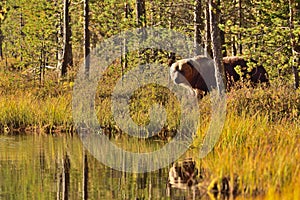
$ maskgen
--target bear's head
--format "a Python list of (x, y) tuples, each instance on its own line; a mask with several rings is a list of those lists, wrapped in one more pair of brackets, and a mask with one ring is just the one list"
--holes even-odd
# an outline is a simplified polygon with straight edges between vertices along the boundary
[(191, 63), (190, 59), (182, 59), (172, 64), (170, 68), (170, 72), (171, 78), (174, 82), (176, 84), (178, 84), (191, 85), (194, 79), (198, 72), (196, 70)]

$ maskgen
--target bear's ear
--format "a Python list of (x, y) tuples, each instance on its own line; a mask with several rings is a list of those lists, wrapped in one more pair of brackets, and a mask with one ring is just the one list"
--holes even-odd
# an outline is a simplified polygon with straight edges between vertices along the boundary
[(173, 71), (178, 71), (179, 69), (179, 67), (180, 63), (178, 62), (174, 62), (176, 63), (171, 64), (170, 67)]
[(172, 59), (168, 59), (168, 66), (171, 67), (174, 62), (175, 64), (175, 60)]
[(168, 56), (168, 64), (170, 68), (172, 64), (175, 63), (176, 58), (175, 53), (169, 53)]

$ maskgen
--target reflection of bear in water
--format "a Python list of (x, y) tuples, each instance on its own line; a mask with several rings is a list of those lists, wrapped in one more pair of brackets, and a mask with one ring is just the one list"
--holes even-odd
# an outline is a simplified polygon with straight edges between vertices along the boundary
[(180, 187), (185, 188), (185, 186), (188, 186), (189, 187), (198, 183), (198, 168), (197, 170), (195, 161), (190, 158), (184, 160), (183, 161), (174, 163), (172, 167), (170, 168), (169, 173), (169, 182), (173, 187), (182, 188)]
[(226, 176), (216, 177), (211, 180), (211, 175), (205, 174), (206, 169), (196, 167), (196, 163), (194, 159), (190, 158), (184, 158), (186, 159), (173, 163), (171, 168), (169, 170), (168, 182), (167, 187), (167, 196), (172, 197), (171, 188), (182, 189), (186, 189), (192, 192), (193, 199), (197, 197), (205, 197), (207, 194), (210, 197), (225, 199), (229, 199), (236, 197), (240, 193), (239, 188), (239, 178), (235, 173), (232, 177), (230, 176)]
[[(175, 84), (178, 84), (190, 89), (192, 93), (200, 97), (210, 91), (214, 88), (216, 88), (215, 72), (213, 62), (213, 60), (201, 55), (193, 58), (183, 59), (171, 64), (170, 71), (171, 77)], [(235, 67), (240, 65), (243, 76), (243, 79), (246, 79), (247, 75), (249, 75), (251, 83), (269, 82), (268, 76), (266, 70), (261, 66), (255, 66), (249, 73), (248, 70), (247, 62), (242, 58), (234, 56), (235, 57), (227, 57), (223, 58), (224, 67), (227, 83), (228, 88), (232, 87), (233, 83), (240, 80), (240, 75), (236, 72)]]

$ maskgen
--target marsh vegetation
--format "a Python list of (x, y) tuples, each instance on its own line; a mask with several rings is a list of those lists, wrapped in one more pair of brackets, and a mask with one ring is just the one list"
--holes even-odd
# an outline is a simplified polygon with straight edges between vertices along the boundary
[[(82, 10), (82, 1), (46, 1), (20, 0), (20, 1), (0, 1), (0, 198), (9, 199), (54, 199), (80, 199), (154, 199), (193, 198), (194, 193), (189, 186), (184, 190), (167, 187), (169, 170), (172, 165), (160, 170), (143, 174), (132, 174), (115, 171), (99, 163), (89, 152), (85, 151), (77, 134), (72, 114), (72, 102), (74, 85), (79, 68), (83, 65), (88, 48), (83, 52), (82, 44), (86, 44), (85, 34), (90, 36), (90, 48), (96, 47), (98, 43), (124, 30), (147, 26), (171, 29), (194, 38), (203, 48), (203, 53), (211, 55), (209, 5), (203, 1), (191, 1), (181, 0), (177, 2), (161, 1), (84, 1), (85, 5), (90, 5), (89, 32), (83, 32), (83, 21), (87, 19)], [(180, 159), (193, 158), (199, 171), (197, 176), (198, 182), (194, 185), (200, 192), (197, 197), (223, 198), (219, 195), (210, 197), (207, 192), (214, 186), (219, 187), (224, 178), (237, 186), (236, 198), (281, 199), (300, 199), (300, 100), (299, 81), (299, 30), (300, 14), (299, 2), (290, 0), (288, 4), (282, 1), (239, 1), (218, 1), (219, 23), (222, 52), (224, 56), (242, 56), (248, 60), (253, 59), (265, 68), (269, 76), (270, 86), (259, 85), (252, 87), (246, 82), (238, 82), (235, 88), (226, 94), (226, 117), (221, 136), (211, 152), (203, 159), (199, 159), (199, 152), (211, 120), (211, 96), (207, 95), (198, 101), (199, 126), (193, 137), (193, 141), (188, 150)], [(180, 123), (180, 104), (174, 95), (165, 87), (154, 84), (141, 87), (130, 96), (130, 116), (137, 125), (147, 125), (150, 120), (149, 109), (154, 105), (164, 106), (166, 113), (166, 122), (156, 136), (145, 139), (132, 137), (117, 126), (111, 108), (111, 96), (118, 80), (129, 71), (141, 64), (152, 63), (168, 68), (168, 58), (181, 59), (178, 55), (155, 49), (146, 50), (125, 53), (121, 51), (116, 60), (105, 70), (99, 83), (95, 97), (95, 109), (98, 121), (105, 135), (109, 137), (110, 141), (123, 149), (134, 152), (152, 152), (162, 147), (173, 138)], [(66, 23), (72, 30), (72, 35), (66, 42), (62, 32)], [(63, 51), (69, 63), (63, 63)], [(69, 17), (65, 17), (67, 5)], [(68, 49), (62, 46), (67, 43)]]

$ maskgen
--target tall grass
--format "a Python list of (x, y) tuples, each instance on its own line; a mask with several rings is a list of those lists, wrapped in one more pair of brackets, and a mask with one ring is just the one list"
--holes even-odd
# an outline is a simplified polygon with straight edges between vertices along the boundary
[(7, 131), (25, 131), (25, 129), (43, 131), (48, 131), (56, 129), (61, 131), (63, 130), (65, 131), (72, 126), (71, 108), (70, 104), (71, 98), (67, 95), (65, 96), (51, 97), (44, 99), (39, 99), (27, 93), (21, 94), (0, 96), (0, 123), (1, 127)]
[(72, 126), (70, 85), (69, 87), (64, 84), (56, 83), (49, 81), (42, 85), (38, 85), (32, 81), (29, 80), (20, 73), (7, 71), (1, 73), (2, 78), (0, 82), (0, 132), (14, 132), (16, 131), (23, 132), (27, 130), (30, 131), (46, 132), (48, 133), (56, 129), (56, 131), (66, 131)]
[[(218, 142), (211, 153), (199, 162), (204, 172), (203, 176), (209, 181), (216, 177), (238, 175), (239, 188), (240, 192), (249, 195), (262, 194), (267, 198), (271, 199), (279, 194), (283, 197), (296, 198), (300, 196), (299, 184), (300, 168), (300, 92), (287, 84), (272, 82), (270, 87), (259, 87), (251, 88), (243, 87), (242, 89), (234, 90), (227, 94), (227, 114), (223, 131)], [(26, 83), (24, 78), (17, 73), (1, 72), (0, 89), (0, 131), (33, 127), (38, 131), (52, 132), (56, 129), (67, 130), (73, 125), (71, 113), (71, 98), (72, 86), (69, 82), (59, 83), (52, 81), (45, 82), (43, 86), (37, 87), (31, 82)], [(142, 126), (149, 122), (149, 108), (155, 103), (166, 107), (167, 119), (166, 132), (176, 128), (180, 112), (175, 109), (179, 106), (170, 93), (164, 93), (164, 89), (154, 86), (143, 88), (132, 96), (130, 108), (132, 119)], [(99, 88), (96, 98), (96, 109), (101, 126), (110, 127), (110, 131), (121, 132), (115, 124), (111, 111), (110, 92), (118, 77), (111, 69), (103, 79), (106, 86)], [(201, 122), (193, 144), (194, 150), (193, 156), (197, 158), (206, 130), (210, 122), (211, 108), (209, 96), (205, 96), (199, 103)], [(149, 145), (146, 141), (142, 146), (146, 149)], [(129, 146), (124, 145), (123, 147), (132, 150)], [(134, 151), (141, 151), (139, 148)], [(141, 142), (136, 139), (136, 143)]]
[[(211, 153), (206, 157), (199, 161), (202, 168), (206, 169), (203, 175), (210, 180), (216, 177), (228, 176), (233, 177), (238, 176), (239, 190), (242, 194), (262, 195), (267, 199), (272, 199), (279, 196), (281, 198), (297, 199), (300, 194), (299, 186), (300, 168), (300, 97), (299, 92), (288, 86), (274, 85), (269, 88), (245, 88), (230, 92), (227, 97), (227, 115), (223, 131), (218, 142)], [(200, 148), (209, 120), (202, 120), (202, 124), (193, 145)], [(209, 100), (207, 96), (200, 104), (203, 109), (209, 106)], [(204, 119), (210, 116), (209, 109), (204, 110)], [(197, 148), (194, 155), (197, 159), (199, 153)]]
[[(295, 124), (288, 124), (284, 122), (268, 123), (267, 117), (250, 116), (238, 116), (230, 113), (225, 123), (225, 127), (219, 140), (211, 153), (207, 157), (200, 161), (203, 168), (209, 170), (206, 175), (213, 174), (213, 176), (232, 175), (238, 175), (242, 187), (240, 190), (246, 193), (256, 193), (254, 192), (264, 193), (269, 190), (273, 189), (278, 192), (282, 192), (282, 189), (298, 181), (300, 174), (299, 167), (300, 169), (300, 127)], [(196, 138), (195, 142), (201, 143)]]

